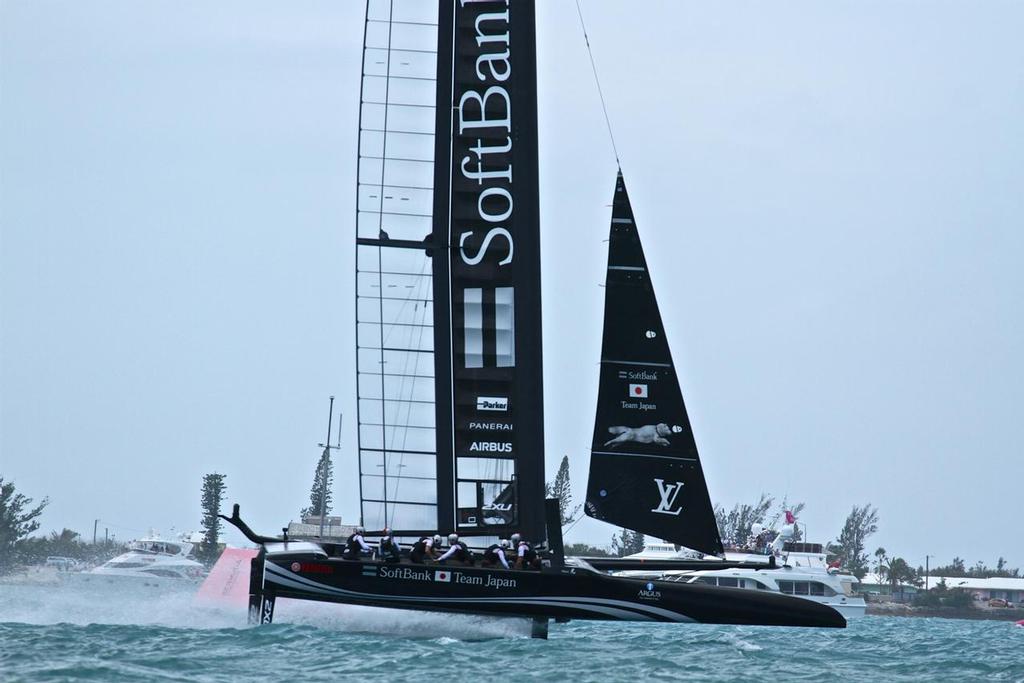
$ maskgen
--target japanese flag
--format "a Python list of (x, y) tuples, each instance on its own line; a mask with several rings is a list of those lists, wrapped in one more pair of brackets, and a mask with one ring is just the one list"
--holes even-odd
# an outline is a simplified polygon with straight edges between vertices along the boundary
[(635, 398), (648, 398), (648, 384), (629, 384), (629, 396)]
[(447, 571), (443, 570), (438, 570), (440, 571), (435, 571), (434, 580), (440, 582), (451, 582), (451, 573)]

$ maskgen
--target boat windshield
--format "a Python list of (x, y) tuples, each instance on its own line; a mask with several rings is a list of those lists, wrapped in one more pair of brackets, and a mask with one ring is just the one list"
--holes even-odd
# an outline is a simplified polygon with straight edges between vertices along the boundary
[(578, 568), (595, 573), (602, 573), (593, 567), (590, 563), (583, 559), (578, 557), (565, 557), (565, 565), (568, 567)]

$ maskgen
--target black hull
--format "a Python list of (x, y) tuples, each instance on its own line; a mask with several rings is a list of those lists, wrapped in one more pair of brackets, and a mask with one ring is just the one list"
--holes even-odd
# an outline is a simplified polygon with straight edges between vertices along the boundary
[(744, 589), (619, 578), (581, 568), (567, 567), (561, 570), (521, 571), (447, 565), (388, 564), (370, 561), (349, 561), (307, 552), (263, 552), (253, 560), (250, 604), (254, 621), (270, 622), (276, 597), (370, 606), (564, 621), (574, 619), (628, 621), (685, 622), (717, 624), (815, 627), (846, 627), (845, 618), (829, 607), (798, 598)]

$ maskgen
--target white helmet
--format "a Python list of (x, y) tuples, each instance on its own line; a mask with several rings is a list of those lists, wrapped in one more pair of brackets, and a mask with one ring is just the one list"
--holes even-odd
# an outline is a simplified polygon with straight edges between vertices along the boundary
[(508, 549), (510, 546), (510, 541), (507, 539), (501, 539), (500, 542), (500, 547), (504, 549)]
[(365, 533), (365, 528), (362, 526), (357, 526), (354, 533), (361, 534)]
[(448, 535), (448, 539), (449, 545), (451, 545), (459, 541), (459, 537), (456, 533), (452, 533)]
[(442, 541), (442, 537), (439, 534), (435, 534), (432, 539), (434, 545), (440, 545)]
[(512, 544), (517, 544), (521, 541), (521, 537), (519, 533), (513, 533), (510, 538)]

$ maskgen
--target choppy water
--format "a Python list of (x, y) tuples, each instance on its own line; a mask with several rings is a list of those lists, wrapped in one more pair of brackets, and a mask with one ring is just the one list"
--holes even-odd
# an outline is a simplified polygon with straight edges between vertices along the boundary
[(674, 680), (726, 681), (783, 677), (787, 680), (1024, 681), (1024, 629), (1005, 622), (868, 617), (853, 621), (847, 630), (836, 630), (575, 622), (552, 627), (549, 641), (530, 640), (526, 621), (500, 620), (279, 601), (276, 624), (265, 627), (246, 627), (243, 609), (218, 610), (194, 605), (189, 593), (151, 587), (77, 584), (53, 587), (0, 585), (0, 681), (206, 681), (269, 680), (336, 681), (340, 679), (381, 680), (424, 676), (432, 680), (490, 680), (498, 670), (540, 679), (613, 681)]

